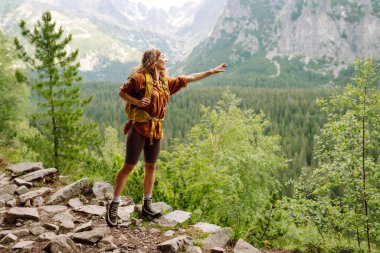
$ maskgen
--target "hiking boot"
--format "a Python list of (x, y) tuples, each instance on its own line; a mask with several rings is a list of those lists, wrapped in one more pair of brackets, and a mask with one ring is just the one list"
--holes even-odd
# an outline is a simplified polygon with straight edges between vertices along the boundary
[(152, 207), (152, 198), (148, 199), (144, 199), (143, 201), (142, 210), (142, 216), (144, 217), (157, 218), (161, 216), (163, 214), (160, 211), (156, 210)]
[(111, 203), (107, 203), (106, 210), (106, 221), (109, 226), (116, 226), (117, 224), (117, 214), (119, 203), (114, 202), (112, 201)]

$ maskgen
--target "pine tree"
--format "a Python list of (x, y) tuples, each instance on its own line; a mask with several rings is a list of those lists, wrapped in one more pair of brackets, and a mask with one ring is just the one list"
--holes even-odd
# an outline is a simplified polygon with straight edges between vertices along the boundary
[(79, 87), (75, 87), (73, 83), (81, 81), (81, 77), (78, 74), (79, 63), (76, 61), (78, 54), (78, 49), (72, 52), (68, 52), (67, 48), (72, 39), (71, 33), (65, 37), (63, 28), (56, 29), (56, 24), (52, 19), (51, 12), (46, 12), (42, 14), (42, 20), (38, 20), (34, 26), (33, 30), (29, 30), (23, 20), (19, 23), (22, 36), (30, 43), (34, 51), (33, 53), (29, 53), (16, 37), (14, 40), (18, 57), (25, 62), (32, 72), (26, 77), (18, 72), (18, 79), (25, 81), (32, 86), (32, 90), (39, 96), (38, 111), (33, 116), (36, 126), (40, 132), (47, 146), (41, 148), (46, 148), (47, 152), (45, 163), (58, 169), (73, 169), (80, 161), (84, 161), (87, 156), (89, 147), (93, 148), (97, 146), (97, 135), (94, 124), (84, 122), (83, 113), (83, 107), (89, 104), (92, 98), (90, 97), (84, 99), (80, 98)]

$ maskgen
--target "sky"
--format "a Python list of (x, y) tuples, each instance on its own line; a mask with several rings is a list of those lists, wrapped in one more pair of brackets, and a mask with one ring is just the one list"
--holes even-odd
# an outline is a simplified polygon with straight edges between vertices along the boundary
[(163, 8), (161, 9), (167, 10), (172, 6), (176, 6), (178, 7), (183, 5), (187, 2), (195, 2), (199, 0), (133, 0), (136, 2), (141, 2), (145, 5), (149, 7), (149, 6), (159, 8)]

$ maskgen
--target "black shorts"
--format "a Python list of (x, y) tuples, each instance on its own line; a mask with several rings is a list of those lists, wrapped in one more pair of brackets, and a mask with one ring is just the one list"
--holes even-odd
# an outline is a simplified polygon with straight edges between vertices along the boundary
[(144, 161), (150, 163), (156, 163), (159, 155), (160, 149), (160, 139), (153, 139), (153, 143), (154, 144), (150, 145), (150, 138), (140, 135), (132, 126), (128, 133), (126, 144), (126, 148), (125, 163), (133, 165), (137, 164), (139, 158), (143, 149), (144, 149)]

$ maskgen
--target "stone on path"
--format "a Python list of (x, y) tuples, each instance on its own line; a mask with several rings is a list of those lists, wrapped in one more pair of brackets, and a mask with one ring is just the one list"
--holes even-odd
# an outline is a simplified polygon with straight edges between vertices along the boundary
[(98, 247), (99, 247), (101, 251), (111, 251), (117, 249), (117, 247), (113, 242), (113, 238), (112, 236), (108, 236), (102, 239), (98, 242)]
[(250, 244), (246, 242), (242, 239), (239, 239), (236, 244), (233, 251), (235, 253), (260, 253), (261, 251), (257, 249)]
[(7, 221), (12, 222), (13, 222), (17, 219), (30, 220), (36, 220), (38, 221), (40, 217), (39, 216), (39, 212), (38, 214), (37, 208), (19, 207), (13, 207), (9, 209), (7, 216)]
[(193, 240), (191, 237), (184, 235), (185, 236), (180, 236), (164, 242), (157, 245), (157, 249), (162, 252), (169, 253), (173, 253), (177, 252), (184, 251), (187, 246), (192, 246), (193, 244)]
[(8, 166), (8, 171), (9, 169), (12, 173), (17, 174), (31, 172), (43, 169), (43, 166), (41, 162), (22, 162)]
[(66, 211), (68, 209), (67, 206), (57, 205), (49, 205), (47, 206), (42, 206), (38, 207), (38, 209), (48, 213), (50, 213), (54, 214)]
[(15, 234), (9, 233), (7, 235), (3, 237), (0, 241), (1, 244), (6, 244), (14, 242), (17, 240), (17, 236), (13, 235)]
[(43, 251), (44, 250), (51, 253), (68, 253), (77, 252), (77, 248), (75, 244), (71, 239), (64, 235), (61, 235), (52, 240), (43, 247)]
[(45, 229), (52, 230), (55, 232), (58, 232), (59, 230), (59, 226), (58, 226), (54, 224), (49, 223), (45, 223), (44, 225), (43, 223), (43, 226)]
[(105, 237), (105, 235), (111, 233), (111, 231), (109, 227), (99, 227), (89, 231), (74, 233), (73, 235), (73, 239), (75, 242), (92, 244), (97, 242)]
[(74, 211), (88, 213), (86, 214), (91, 214), (101, 216), (103, 216), (106, 211), (106, 207), (102, 206), (92, 205), (85, 205), (81, 206), (76, 209), (74, 209)]
[(91, 222), (92, 221), (85, 223), (77, 227), (74, 232), (76, 233), (79, 232), (88, 231), (93, 229), (94, 227), (93, 223)]
[(48, 241), (55, 239), (57, 236), (57, 234), (53, 232), (46, 232), (42, 234), (41, 234), (38, 236), (38, 240), (44, 241), (46, 240), (50, 240)]
[(33, 185), (33, 184), (24, 180), (18, 178), (14, 178), (14, 182), (19, 186), (21, 186), (32, 187)]
[(19, 186), (16, 190), (16, 193), (19, 195), (21, 195), (28, 192), (30, 190), (24, 185)]
[[(168, 212), (172, 212), (173, 210), (173, 208), (164, 202), (154, 202), (156, 203), (152, 203), (153, 210), (154, 209), (161, 211), (163, 213)], [(141, 214), (142, 210), (142, 204), (137, 204), (139, 205), (135, 205), (135, 211)]]
[(215, 247), (211, 249), (210, 253), (225, 253), (226, 252), (225, 249), (219, 247)]
[(33, 246), (34, 241), (21, 241), (17, 243), (12, 247), (12, 250), (22, 249), (27, 248), (31, 248), (32, 244)]
[(1, 194), (0, 197), (0, 201), (2, 201), (4, 203), (13, 199), (13, 195), (11, 195), (7, 193), (3, 194)]
[(60, 222), (60, 228), (67, 229), (67, 230), (75, 228), (74, 223), (75, 218), (71, 215), (69, 211), (65, 211), (65, 212), (55, 214), (53, 217), (53, 220), (56, 221)]
[(186, 249), (186, 253), (202, 253), (202, 251), (200, 247), (194, 246), (188, 246)]
[(33, 235), (37, 235), (37, 236), (41, 234), (45, 233), (46, 229), (44, 227), (40, 226), (36, 226), (32, 228), (31, 227), (30, 231)]
[(22, 229), (16, 229), (12, 230), (12, 234), (16, 235), (19, 238), (24, 237), (28, 235), (29, 235), (30, 231), (29, 230), (25, 228), (20, 228)]
[(90, 186), (90, 181), (86, 178), (84, 178), (66, 186), (60, 189), (51, 196), (48, 202), (49, 205), (56, 204), (69, 199), (77, 195), (81, 194), (84, 189)]
[(169, 213), (162, 216), (157, 219), (156, 220), (159, 225), (166, 227), (175, 227), (177, 224), (182, 223), (190, 219), (192, 214), (191, 212), (187, 212), (180, 210), (176, 210), (174, 211)]
[(222, 229), (221, 227), (213, 224), (203, 222), (199, 222), (192, 226), (198, 228), (203, 232), (208, 233), (210, 233), (215, 232)]
[(81, 200), (79, 199), (81, 198), (72, 198), (74, 199), (70, 199), (68, 202), (68, 205), (74, 209), (78, 209), (76, 208), (83, 206), (83, 204)]
[(44, 177), (46, 176), (57, 172), (57, 169), (53, 168), (48, 168), (50, 169), (43, 169), (28, 173), (28, 174), (19, 177), (17, 178), (28, 182), (43, 178)]
[(134, 212), (134, 205), (129, 205), (131, 206), (122, 206), (118, 208), (118, 213), (117, 213), (119, 218), (124, 221), (128, 221), (130, 219), (130, 215)]
[(169, 230), (165, 232), (164, 235), (164, 236), (169, 237), (173, 236), (175, 232), (173, 230)]
[(33, 191), (30, 191), (19, 196), (20, 203), (24, 204), (27, 200), (31, 200), (37, 197), (41, 197), (46, 195), (51, 192), (49, 191), (52, 189), (45, 187), (43, 187)]
[(230, 228), (224, 228), (222, 229), (217, 231), (210, 234), (207, 238), (202, 241), (203, 243), (202, 249), (210, 250), (215, 247), (225, 247), (229, 241), (232, 234), (232, 229)]
[(95, 195), (97, 199), (108, 199), (113, 196), (113, 187), (111, 184), (104, 182), (95, 182), (92, 188), (92, 190)]
[(0, 188), (0, 195), (4, 194), (8, 194), (13, 195), (15, 192), (17, 188), (17, 185), (13, 184), (9, 184), (11, 185), (6, 185)]

